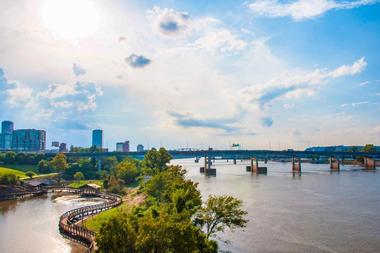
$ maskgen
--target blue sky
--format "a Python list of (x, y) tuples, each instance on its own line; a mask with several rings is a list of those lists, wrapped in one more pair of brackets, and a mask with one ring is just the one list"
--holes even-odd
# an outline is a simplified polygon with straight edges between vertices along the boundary
[(53, 0), (19, 1), (3, 0), (0, 15), (0, 120), (13, 120), (17, 128), (35, 128), (47, 130), (48, 142), (56, 140), (82, 146), (90, 146), (91, 129), (104, 128), (104, 142), (112, 151), (117, 141), (130, 140), (133, 148), (140, 142), (147, 147), (165, 147), (229, 148), (232, 143), (240, 143), (243, 148), (304, 148), (311, 145), (361, 145), (367, 143), (380, 144), (380, 0), (335, 1), (331, 0), (304, 0), (198, 1), (151, 1)]

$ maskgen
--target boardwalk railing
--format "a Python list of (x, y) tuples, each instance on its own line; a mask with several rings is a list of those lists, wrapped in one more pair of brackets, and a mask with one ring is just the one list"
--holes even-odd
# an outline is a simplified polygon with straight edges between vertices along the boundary
[(43, 195), (44, 194), (48, 192), (45, 190), (36, 190), (34, 191), (29, 191), (17, 192), (5, 194), (0, 195), (0, 201), (5, 200), (10, 200), (27, 198), (32, 197)]
[(88, 229), (77, 224), (76, 223), (81, 220), (85, 217), (99, 213), (117, 206), (121, 204), (122, 200), (120, 196), (112, 194), (100, 194), (96, 196), (106, 200), (106, 202), (100, 204), (82, 207), (71, 210), (61, 215), (59, 222), (59, 229), (61, 234), (65, 237), (71, 240), (79, 243), (87, 247), (86, 253), (90, 253), (94, 251), (95, 247), (94, 240), (95, 236), (94, 232)]

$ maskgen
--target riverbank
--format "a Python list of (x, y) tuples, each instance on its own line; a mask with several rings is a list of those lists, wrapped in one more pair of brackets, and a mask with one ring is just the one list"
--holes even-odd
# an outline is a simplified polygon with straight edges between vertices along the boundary
[(134, 206), (137, 206), (143, 203), (145, 199), (145, 195), (142, 194), (138, 192), (138, 187), (130, 189), (129, 189), (126, 194), (122, 197), (123, 203), (119, 206), (115, 208), (108, 210), (87, 218), (88, 219), (85, 219), (83, 223), (86, 228), (97, 233), (100, 229), (103, 223), (109, 220), (113, 217), (117, 216), (120, 212), (130, 211)]

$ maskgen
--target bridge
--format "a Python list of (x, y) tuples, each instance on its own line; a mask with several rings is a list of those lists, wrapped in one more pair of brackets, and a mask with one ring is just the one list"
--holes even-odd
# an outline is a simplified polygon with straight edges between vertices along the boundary
[[(266, 150), (211, 150), (188, 150), (184, 151), (168, 150), (173, 159), (180, 159), (202, 157), (211, 157), (217, 159), (224, 159), (226, 160), (241, 159), (245, 160), (254, 157), (261, 159), (286, 158), (290, 158), (294, 157), (301, 158), (307, 158), (311, 159), (317, 157), (332, 157), (342, 159), (354, 159), (358, 157), (366, 157), (376, 159), (380, 159), (380, 152), (373, 152), (369, 153), (365, 152), (351, 152), (329, 151), (302, 151), (288, 150), (284, 151)], [(68, 152), (64, 154), (68, 157), (90, 157), (99, 158), (113, 156), (126, 156), (138, 159), (142, 159), (148, 151), (132, 151), (130, 152), (106, 152), (80, 153)], [(47, 157), (55, 156), (55, 153), (46, 153)]]
[[(259, 160), (264, 160), (265, 164), (269, 160), (292, 161), (292, 172), (301, 172), (301, 167), (302, 159), (307, 159), (312, 160), (322, 158), (328, 159), (331, 171), (339, 171), (341, 163), (345, 160), (353, 160), (361, 157), (363, 160), (363, 165), (365, 169), (374, 169), (379, 166), (377, 162), (380, 158), (380, 152), (356, 152), (334, 151), (306, 151), (286, 150), (282, 151), (270, 150), (216, 150), (210, 149), (206, 150), (168, 150), (169, 154), (175, 159), (195, 158), (197, 162), (203, 156), (205, 164), (204, 167), (200, 167), (200, 172), (209, 175), (216, 175), (216, 169), (211, 169), (212, 161), (215, 160), (232, 160), (235, 165), (237, 160), (247, 160), (251, 161), (251, 165), (247, 167), (247, 171), (258, 174), (263, 174), (267, 173), (267, 168), (259, 165)], [(137, 152), (133, 151), (131, 152), (105, 152), (83, 153), (64, 153), (68, 157), (90, 157), (98, 159), (100, 161), (98, 164), (100, 170), (101, 162), (101, 158), (112, 156), (118, 156), (129, 157), (139, 159), (143, 159), (145, 155), (148, 151)], [(46, 156), (53, 156), (56, 154), (46, 154)]]

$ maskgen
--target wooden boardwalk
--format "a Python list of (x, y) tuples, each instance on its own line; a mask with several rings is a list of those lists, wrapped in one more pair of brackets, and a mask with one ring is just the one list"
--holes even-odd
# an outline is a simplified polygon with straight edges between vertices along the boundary
[(95, 248), (95, 233), (87, 228), (78, 225), (78, 222), (88, 216), (93, 215), (120, 205), (123, 202), (120, 196), (112, 194), (105, 194), (101, 193), (96, 196), (106, 200), (104, 203), (95, 205), (87, 206), (79, 208), (74, 209), (67, 212), (62, 215), (59, 220), (59, 231), (64, 237), (81, 244), (87, 247), (87, 250), (83, 253), (89, 253), (94, 252)]

